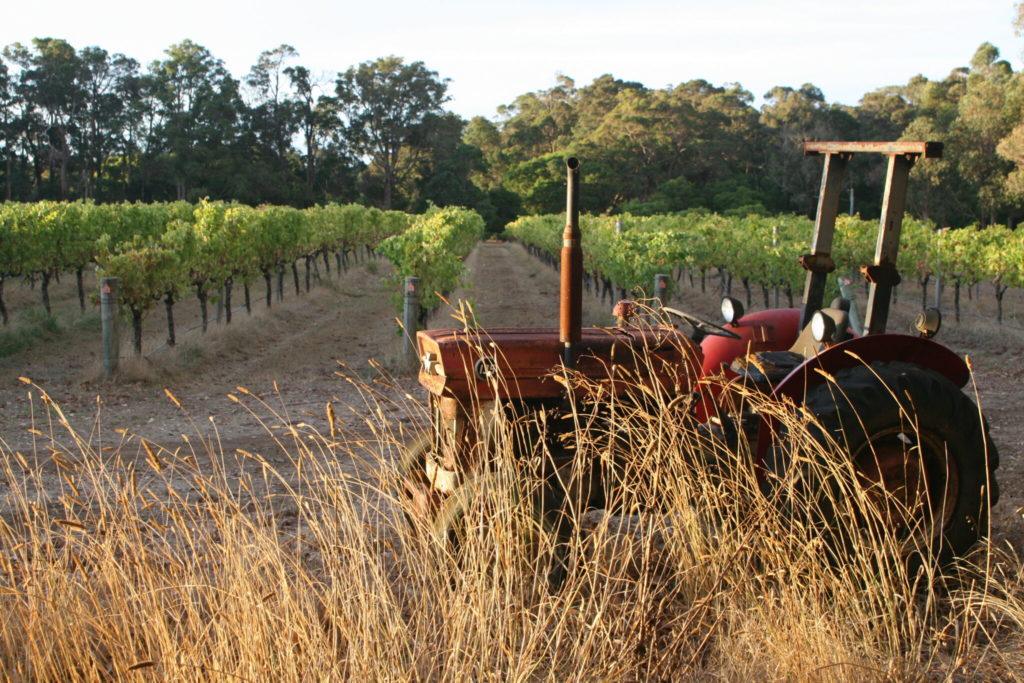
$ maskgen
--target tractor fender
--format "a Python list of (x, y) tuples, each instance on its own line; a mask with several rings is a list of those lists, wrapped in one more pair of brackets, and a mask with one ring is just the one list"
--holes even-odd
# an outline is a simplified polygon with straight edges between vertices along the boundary
[[(970, 371), (965, 361), (952, 351), (932, 340), (914, 336), (898, 334), (879, 334), (855, 338), (832, 346), (797, 367), (776, 386), (771, 395), (778, 399), (788, 397), (798, 404), (802, 403), (809, 390), (826, 382), (828, 377), (843, 369), (859, 365), (866, 365), (878, 361), (901, 361), (915, 364), (932, 370), (946, 377), (958, 387), (963, 388), (969, 379)], [(762, 415), (758, 435), (754, 459), (761, 464), (771, 444), (775, 428), (774, 419)], [(759, 471), (759, 477), (764, 475)]]
[(799, 334), (800, 310), (795, 308), (763, 310), (746, 315), (734, 323), (723, 326), (728, 330), (740, 336), (740, 339), (717, 336), (708, 336), (702, 340), (701, 347), (703, 358), (701, 369), (702, 376), (716, 375), (723, 370), (729, 378), (737, 375), (728, 368), (734, 359), (759, 351), (776, 351), (790, 348)]
[(797, 367), (778, 384), (772, 394), (777, 398), (787, 397), (801, 403), (808, 390), (826, 381), (824, 373), (832, 375), (845, 368), (881, 361), (899, 361), (911, 363), (930, 369), (946, 377), (958, 387), (963, 388), (969, 380), (970, 371), (965, 361), (952, 351), (936, 342), (922, 337), (899, 334), (877, 334), (852, 339), (832, 346)]

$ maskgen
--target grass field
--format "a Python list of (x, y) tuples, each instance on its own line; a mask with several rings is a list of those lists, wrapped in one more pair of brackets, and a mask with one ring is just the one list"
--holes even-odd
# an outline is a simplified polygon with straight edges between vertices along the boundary
[[(158, 444), (124, 432), (112, 442), (99, 423), (89, 435), (73, 431), (58, 406), (36, 387), (35, 450), (21, 454), (3, 448), (0, 667), (13, 680), (123, 679), (252, 680), (851, 680), (1008, 680), (1024, 673), (1024, 566), (1013, 551), (986, 544), (940, 575), (930, 566), (908, 573), (901, 544), (877, 529), (885, 525), (843, 466), (819, 474), (834, 480), (842, 537), (811, 522), (816, 501), (785, 480), (767, 497), (743, 456), (710, 442), (685, 415), (664, 406), (659, 419), (640, 410), (619, 416), (619, 434), (636, 456), (622, 468), (620, 493), (605, 512), (571, 510), (579, 530), (565, 547), (534, 521), (526, 503), (537, 484), (522, 465), (505, 457), (514, 427), (501, 424), (492, 454), (494, 471), (454, 525), (441, 531), (406, 522), (398, 493), (396, 464), (402, 439), (388, 422), (389, 405), (411, 400), (385, 381), (360, 383), (362, 428), (318, 430), (280, 413), (264, 424), (289, 461), (283, 467), (246, 451), (223, 452), (207, 429), (174, 443)], [(807, 421), (783, 405), (760, 405), (784, 422), (795, 460), (834, 462), (809, 435)], [(602, 458), (608, 443), (581, 428), (578, 458)], [(234, 395), (242, 405), (268, 408), (242, 389)], [(548, 576), (563, 560), (568, 572), (555, 586)]]

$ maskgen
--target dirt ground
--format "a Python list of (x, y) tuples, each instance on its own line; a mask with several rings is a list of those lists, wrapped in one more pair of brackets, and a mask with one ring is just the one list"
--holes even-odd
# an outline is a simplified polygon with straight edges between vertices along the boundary
[[(241, 449), (262, 454), (272, 463), (285, 464), (289, 454), (276, 443), (283, 422), (301, 420), (325, 434), (329, 429), (328, 406), (350, 433), (372, 436), (370, 424), (384, 422), (397, 443), (424, 426), (423, 393), (402, 361), (402, 337), (394, 316), (390, 286), (384, 281), (391, 268), (382, 260), (370, 259), (353, 265), (344, 273), (325, 274), (321, 284), (298, 296), (290, 283), (283, 302), (254, 300), (252, 316), (236, 309), (231, 325), (214, 322), (207, 334), (184, 330), (198, 324), (198, 308), (192, 298), (175, 306), (180, 340), (174, 349), (162, 345), (166, 332), (162, 308), (153, 310), (145, 322), (144, 359), (133, 359), (125, 344), (122, 376), (113, 382), (100, 378), (100, 330), (95, 309), (79, 314), (73, 277), (55, 286), (52, 295), (61, 329), (38, 334), (28, 349), (0, 359), (0, 436), (8, 451), (45, 458), (42, 437), (29, 430), (50, 433), (45, 410), (39, 400), (39, 390), (18, 380), (27, 377), (58, 402), (73, 427), (96, 447), (109, 447), (126, 438), (113, 430), (121, 429), (172, 449), (187, 439), (203, 437), (227, 454)], [(1024, 507), (1022, 457), (1024, 434), (1020, 407), (1024, 403), (1023, 332), (967, 316), (961, 325), (948, 321), (938, 340), (972, 360), (977, 390), (1002, 459), (998, 475), (1003, 497), (993, 515), (993, 537), (1021, 549), (1024, 544)], [(558, 303), (558, 273), (529, 256), (520, 245), (490, 241), (482, 244), (469, 256), (467, 283), (449, 298), (470, 303), (479, 323), (489, 326), (556, 326)], [(718, 296), (710, 285), (706, 296), (684, 287), (672, 305), (717, 321)], [(37, 303), (39, 292), (9, 284), (4, 296), (11, 311), (24, 310)], [(919, 297), (907, 296), (900, 299), (889, 329), (905, 329), (920, 306)], [(584, 324), (610, 323), (609, 306), (587, 293), (584, 306)], [(458, 327), (448, 308), (432, 315), (429, 327)], [(393, 397), (395, 401), (364, 401), (366, 383)], [(29, 317), (15, 315), (11, 328), (31, 326)], [(267, 401), (266, 407), (238, 390), (240, 386)], [(252, 297), (262, 296), (262, 283), (257, 283)]]

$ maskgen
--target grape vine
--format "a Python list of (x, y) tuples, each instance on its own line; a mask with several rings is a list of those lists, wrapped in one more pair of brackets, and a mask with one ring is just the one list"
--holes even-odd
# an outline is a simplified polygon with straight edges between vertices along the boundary
[[(791, 306), (795, 293), (802, 290), (805, 272), (797, 262), (800, 255), (808, 252), (814, 222), (794, 215), (731, 217), (702, 213), (688, 215), (640, 217), (582, 216), (581, 220), (586, 268), (590, 282), (609, 298), (639, 289), (649, 291), (654, 273), (675, 273), (677, 281), (687, 276), (694, 287), (698, 277), (703, 291), (709, 271), (718, 273), (730, 294), (737, 283), (744, 288), (748, 306), (759, 289), (767, 308), (771, 291), (784, 292)], [(955, 307), (958, 320), (960, 315), (960, 290), (984, 281), (993, 283), (999, 323), (1003, 317), (1002, 301), (1007, 289), (1024, 287), (1024, 232), (999, 227), (936, 230), (932, 223), (907, 217), (903, 222), (898, 268), (906, 282), (917, 282), (923, 297), (931, 278), (940, 277), (955, 288)], [(838, 217), (833, 252), (838, 272), (854, 274), (854, 281), (862, 281), (858, 267), (872, 262), (877, 236), (877, 222), (849, 216)], [(505, 227), (507, 234), (520, 241), (542, 258), (553, 261), (560, 250), (561, 216), (523, 217)]]

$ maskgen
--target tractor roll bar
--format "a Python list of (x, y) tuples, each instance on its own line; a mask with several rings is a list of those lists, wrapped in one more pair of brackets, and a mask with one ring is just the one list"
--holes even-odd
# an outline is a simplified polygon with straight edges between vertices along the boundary
[(879, 153), (888, 155), (892, 154), (922, 156), (926, 158), (942, 158), (943, 143), (930, 141), (897, 141), (895, 142), (804, 142), (803, 146), (805, 155), (830, 154)]
[(909, 173), (915, 162), (921, 158), (942, 158), (944, 144), (930, 141), (856, 142), (804, 142), (803, 147), (805, 155), (824, 155), (824, 163), (811, 252), (800, 257), (800, 263), (807, 272), (800, 325), (805, 326), (815, 311), (822, 307), (827, 275), (836, 268), (831, 254), (844, 172), (849, 161), (856, 153), (877, 153), (889, 157), (874, 259), (872, 263), (861, 266), (861, 271), (870, 285), (864, 323), (865, 334), (880, 334), (885, 332), (893, 288), (901, 281), (896, 265)]

